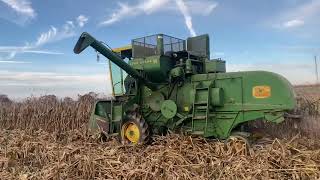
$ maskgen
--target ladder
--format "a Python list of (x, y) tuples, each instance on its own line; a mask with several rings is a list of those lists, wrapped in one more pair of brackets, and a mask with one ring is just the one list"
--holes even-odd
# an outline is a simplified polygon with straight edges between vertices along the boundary
[[(201, 86), (197, 85), (194, 89), (195, 89), (194, 96), (192, 120), (192, 130), (191, 134), (198, 135), (204, 135), (206, 131), (208, 125), (209, 107), (210, 87), (211, 86)], [(200, 128), (195, 127), (195, 125), (197, 121), (201, 121), (205, 122), (205, 126), (203, 129), (203, 126), (200, 126)]]

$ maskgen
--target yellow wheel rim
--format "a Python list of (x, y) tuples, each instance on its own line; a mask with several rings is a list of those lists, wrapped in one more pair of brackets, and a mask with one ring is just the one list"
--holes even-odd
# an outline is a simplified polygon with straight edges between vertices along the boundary
[(135, 144), (138, 143), (140, 137), (140, 133), (139, 128), (136, 124), (132, 123), (127, 123), (129, 124), (125, 124), (123, 128), (123, 133), (125, 138), (129, 140), (131, 142)]

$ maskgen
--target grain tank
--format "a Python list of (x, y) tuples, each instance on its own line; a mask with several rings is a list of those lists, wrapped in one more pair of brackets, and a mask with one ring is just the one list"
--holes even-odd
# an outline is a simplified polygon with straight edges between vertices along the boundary
[(169, 131), (181, 131), (187, 134), (226, 139), (235, 131), (241, 130), (248, 122), (260, 119), (276, 123), (283, 122), (284, 114), (295, 107), (294, 91), (290, 83), (283, 77), (275, 73), (262, 71), (226, 72), (225, 60), (217, 59), (210, 59), (209, 36), (205, 35), (188, 38), (184, 40), (161, 34), (139, 38), (132, 40), (131, 45), (123, 48), (111, 49), (87, 33), (82, 33), (74, 49), (75, 54), (79, 54), (86, 48), (90, 46), (103, 55), (109, 62), (109, 73), (111, 81), (111, 90), (114, 97), (112, 100), (100, 100), (96, 102), (90, 120), (89, 128), (93, 132), (100, 132), (108, 136), (118, 136), (123, 143), (144, 143), (152, 134), (164, 134)]

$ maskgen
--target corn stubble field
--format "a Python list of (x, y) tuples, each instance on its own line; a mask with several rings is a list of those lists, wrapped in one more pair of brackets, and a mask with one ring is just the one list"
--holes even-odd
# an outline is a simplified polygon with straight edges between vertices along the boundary
[(93, 93), (81, 96), (75, 101), (69, 98), (59, 100), (53, 95), (44, 96), (39, 98), (29, 98), (21, 102), (13, 102), (4, 96), (0, 97), (0, 154), (0, 179), (320, 179), (320, 129), (319, 125), (320, 117), (319, 86), (300, 86), (296, 88), (298, 102), (298, 112), (303, 115), (303, 119), (299, 121), (287, 120), (283, 123), (278, 125), (256, 122), (251, 125), (253, 129), (259, 130), (263, 137), (255, 141), (249, 149), (236, 149), (232, 144), (216, 140), (172, 134), (154, 137), (151, 145), (129, 146), (123, 146), (113, 139), (103, 141), (95, 136), (89, 135), (86, 128), (95, 97)]

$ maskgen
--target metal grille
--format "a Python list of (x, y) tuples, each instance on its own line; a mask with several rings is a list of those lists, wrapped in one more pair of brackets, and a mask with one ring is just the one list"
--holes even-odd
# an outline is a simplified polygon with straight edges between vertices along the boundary
[(138, 58), (146, 57), (148, 56), (157, 55), (157, 36), (155, 35), (151, 36), (149, 36), (141, 38), (135, 39), (132, 42), (133, 53), (133, 57)]
[[(153, 36), (148, 36), (132, 40), (133, 56), (135, 58), (141, 58), (154, 55), (160, 55), (160, 52), (157, 51), (157, 41), (158, 35), (151, 35)], [(185, 50), (184, 43), (185, 45), (184, 40), (183, 40), (165, 35), (163, 35), (163, 42), (164, 54), (167, 52), (172, 51), (176, 51), (174, 52)]]
[(174, 52), (185, 50), (184, 44), (184, 40), (179, 39), (177, 38), (165, 35), (163, 35), (164, 51), (164, 55), (167, 52), (173, 51)]

